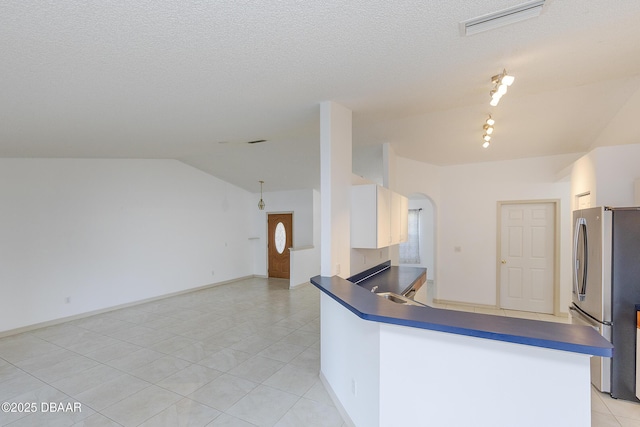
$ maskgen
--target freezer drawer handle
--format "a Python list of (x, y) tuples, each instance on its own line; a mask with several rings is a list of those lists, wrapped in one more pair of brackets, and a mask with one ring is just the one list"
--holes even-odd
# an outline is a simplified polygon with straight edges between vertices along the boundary
[[(574, 235), (574, 291), (578, 296), (578, 301), (584, 301), (586, 296), (587, 274), (588, 259), (587, 228), (586, 219), (581, 217), (576, 220), (576, 225)], [(580, 234), (583, 234), (583, 261), (581, 266), (578, 257), (578, 247)], [(578, 277), (580, 269), (582, 269), (582, 279), (580, 285), (579, 282)]]

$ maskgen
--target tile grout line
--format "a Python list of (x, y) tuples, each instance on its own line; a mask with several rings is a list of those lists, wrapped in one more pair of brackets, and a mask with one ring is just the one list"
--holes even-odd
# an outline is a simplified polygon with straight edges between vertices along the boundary
[[(174, 374), (180, 372), (193, 366), (206, 366), (198, 364), (202, 359), (196, 361), (188, 360), (167, 351), (159, 350), (152, 348), (153, 346), (169, 340), (178, 336), (192, 339), (185, 334), (170, 332), (173, 336), (153, 342), (142, 345), (138, 344), (134, 338), (142, 335), (143, 333), (131, 337), (127, 337), (130, 341), (118, 337), (114, 337), (118, 331), (117, 330), (113, 331), (112, 335), (108, 335), (105, 332), (92, 329), (85, 324), (82, 324), (75, 322), (69, 322), (69, 325), (92, 334), (110, 338), (121, 344), (129, 344), (137, 346), (139, 351), (144, 349), (156, 352), (163, 356), (160, 358), (169, 357), (186, 362), (188, 365), (174, 372), (168, 374), (154, 383), (150, 382), (148, 386), (133, 394), (139, 393), (150, 388), (153, 385), (164, 390), (180, 396), (180, 400), (185, 399), (190, 399), (189, 397), (159, 385), (158, 383), (170, 377)], [(287, 329), (289, 329), (286, 334), (271, 342), (271, 344), (257, 351), (250, 351), (251, 358), (260, 357), (271, 360), (275, 362), (283, 363), (283, 365), (275, 372), (266, 379), (259, 383), (266, 387), (273, 388), (270, 386), (263, 383), (287, 366), (298, 366), (291, 363), (294, 359), (309, 350), (319, 351), (317, 347), (318, 340), (308, 343), (297, 343), (296, 345), (302, 344), (300, 348), (305, 348), (288, 361), (279, 360), (268, 356), (259, 354), (262, 351), (280, 342), (287, 344), (285, 340), (287, 338), (299, 331), (304, 334), (318, 334), (317, 329), (313, 324), (318, 321), (318, 317), (317, 316), (307, 321), (296, 321), (296, 327), (291, 328), (292, 323), (286, 323)], [(33, 337), (44, 342), (47, 342), (61, 350), (68, 351), (80, 357), (96, 362), (96, 365), (89, 368), (85, 368), (81, 372), (98, 367), (106, 367), (117, 371), (124, 375), (128, 375), (142, 380), (143, 381), (147, 382), (144, 378), (141, 378), (134, 374), (112, 365), (109, 362), (120, 358), (114, 358), (107, 361), (98, 360), (91, 356), (90, 355), (93, 351), (83, 354), (78, 352), (78, 350), (73, 350), (66, 347), (55, 342), (58, 337), (54, 335), (45, 337), (34, 335)], [(273, 326), (277, 323), (280, 323), (284, 320), (290, 318), (299, 313), (304, 313), (308, 312), (308, 308), (293, 311), (275, 322), (269, 322), (268, 326)], [(315, 384), (306, 387), (302, 395), (287, 392), (296, 398), (289, 409), (293, 408), (299, 401), (305, 398), (304, 394), (308, 392)], [(156, 330), (162, 330), (162, 327), (155, 328), (144, 324), (152, 320), (148, 320), (142, 323), (135, 323), (120, 319), (117, 320), (129, 323), (132, 325), (138, 325)], [(41, 381), (46, 385), (51, 387), (66, 396), (73, 397), (46, 381)], [(34, 375), (25, 371), (12, 363), (8, 362), (10, 365), (15, 367), (26, 373), (32, 377), (39, 379)], [(255, 330), (254, 333), (243, 333), (244, 337), (240, 342), (247, 338), (256, 335)], [(223, 336), (226, 332), (221, 331), (210, 336)], [(167, 318), (168, 317), (161, 314), (157, 314), (157, 312), (150, 311), (148, 312), (158, 316)], [(97, 411), (89, 405), (86, 405), (100, 415), (107, 417), (100, 411)], [(122, 401), (128, 397), (126, 397), (116, 402), (113, 402), (108, 406), (105, 409)], [(178, 321), (182, 321), (182, 316), (174, 316)], [(199, 388), (196, 391), (213, 381), (213, 379), (204, 384)], [(249, 321), (247, 325), (253, 324), (254, 328), (256, 321)], [(233, 345), (229, 346), (223, 346), (222, 348), (230, 349)], [(114, 313), (110, 313), (111, 317), (117, 318)], [(108, 346), (103, 346), (95, 350), (97, 351)], [(205, 342), (201, 338), (200, 340), (196, 340), (196, 342)], [(305, 305), (312, 306), (312, 304), (305, 303)], [(59, 380), (69, 377), (67, 375)], [(279, 418), (285, 417), (286, 413)], [(233, 376), (233, 374), (229, 374), (225, 372), (229, 375)], [(154, 414), (151, 418), (158, 414)], [(61, 337), (64, 334), (60, 334)]]

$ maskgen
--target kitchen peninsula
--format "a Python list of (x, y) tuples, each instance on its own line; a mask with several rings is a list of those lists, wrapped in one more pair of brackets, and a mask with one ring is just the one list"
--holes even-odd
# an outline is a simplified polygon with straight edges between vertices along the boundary
[[(365, 279), (357, 285), (337, 276), (330, 277), (316, 276), (310, 280), (321, 292), (321, 377), (346, 416), (357, 426), (419, 426), (423, 425), (526, 426), (555, 425), (590, 426), (590, 356), (609, 357), (613, 354), (611, 344), (590, 328), (578, 326), (455, 311), (394, 303), (370, 291), (373, 285)], [(411, 283), (399, 283), (400, 288), (407, 288)]]

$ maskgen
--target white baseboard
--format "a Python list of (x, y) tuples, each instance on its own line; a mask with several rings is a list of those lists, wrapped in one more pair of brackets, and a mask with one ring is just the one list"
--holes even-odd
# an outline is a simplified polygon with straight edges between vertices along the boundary
[(436, 299), (434, 298), (433, 302), (439, 304), (448, 305), (446, 304), (452, 305), (456, 305), (466, 307), (477, 307), (489, 309), (499, 309), (499, 307), (495, 305), (479, 304), (464, 302), (455, 301), (440, 299)]
[(310, 284), (310, 281), (306, 281), (294, 285), (290, 285), (289, 289), (294, 289), (299, 287), (303, 285)]
[(353, 422), (340, 401), (338, 400), (337, 396), (328, 382), (321, 370), (319, 373), (319, 377), (336, 408), (347, 426), (352, 427), (356, 427), (354, 422)]
[(219, 282), (179, 291), (145, 299), (122, 304), (101, 309), (95, 310), (61, 318), (55, 319), (5, 331), (0, 331), (0, 338), (27, 332), (37, 329), (53, 326), (63, 323), (113, 311), (163, 299), (166, 298), (197, 291), (219, 286), (255, 277), (261, 277), (254, 275), (250, 275)]

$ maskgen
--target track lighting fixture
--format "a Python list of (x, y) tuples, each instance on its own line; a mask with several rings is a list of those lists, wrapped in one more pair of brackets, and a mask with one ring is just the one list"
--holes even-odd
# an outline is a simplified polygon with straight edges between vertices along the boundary
[(507, 74), (506, 69), (500, 74), (496, 75), (491, 78), (491, 81), (494, 87), (490, 92), (491, 99), (490, 104), (492, 106), (497, 106), (502, 96), (507, 93), (508, 87), (512, 85), (515, 79), (513, 76)]
[(488, 148), (490, 144), (491, 136), (493, 134), (495, 121), (492, 117), (493, 116), (489, 115), (484, 124), (483, 127), (484, 132), (483, 137), (483, 148)]

